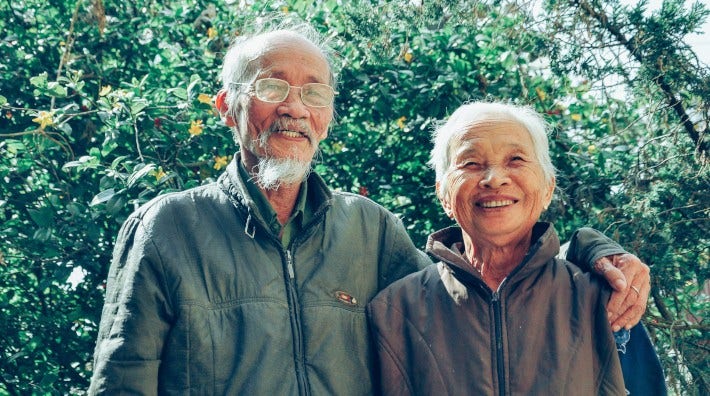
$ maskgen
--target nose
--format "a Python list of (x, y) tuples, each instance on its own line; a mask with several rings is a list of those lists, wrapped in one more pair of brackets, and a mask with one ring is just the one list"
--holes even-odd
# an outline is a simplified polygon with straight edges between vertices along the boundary
[(289, 92), (285, 100), (279, 104), (277, 111), (280, 116), (288, 115), (289, 116), (296, 119), (301, 118), (306, 118), (311, 114), (308, 108), (302, 101), (300, 87), (291, 87)]
[(486, 169), (484, 176), (479, 182), (479, 186), (485, 188), (497, 189), (505, 185), (509, 184), (510, 180), (507, 170), (503, 167), (493, 165)]

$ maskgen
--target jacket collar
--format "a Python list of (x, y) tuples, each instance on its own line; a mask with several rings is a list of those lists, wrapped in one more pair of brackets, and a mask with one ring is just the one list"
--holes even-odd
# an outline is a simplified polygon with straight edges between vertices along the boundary
[[(462, 231), (460, 227), (452, 226), (432, 233), (429, 237), (426, 246), (426, 250), (431, 256), (449, 266), (456, 278), (465, 283), (470, 283), (474, 278), (482, 281), (479, 273), (473, 269), (465, 256)], [(522, 262), (507, 276), (505, 284), (515, 280), (524, 278), (531, 272), (545, 265), (558, 254), (560, 245), (559, 239), (551, 223), (539, 222), (533, 226), (532, 242), (528, 251)]]

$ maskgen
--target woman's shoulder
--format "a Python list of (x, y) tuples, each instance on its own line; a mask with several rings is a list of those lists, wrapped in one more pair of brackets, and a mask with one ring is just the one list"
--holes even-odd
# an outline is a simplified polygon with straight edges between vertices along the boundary
[(392, 303), (394, 301), (410, 301), (414, 298), (421, 295), (424, 291), (440, 281), (440, 277), (437, 268), (437, 264), (431, 264), (421, 270), (409, 274), (395, 281), (376, 295), (372, 302)]

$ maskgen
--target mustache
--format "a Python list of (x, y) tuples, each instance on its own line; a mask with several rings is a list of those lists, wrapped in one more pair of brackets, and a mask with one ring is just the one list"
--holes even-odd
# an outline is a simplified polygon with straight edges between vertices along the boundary
[(310, 127), (309, 123), (302, 119), (296, 119), (289, 117), (280, 117), (271, 124), (267, 130), (268, 134), (286, 130), (291, 131), (299, 132), (306, 137), (312, 142), (313, 138), (313, 132)]

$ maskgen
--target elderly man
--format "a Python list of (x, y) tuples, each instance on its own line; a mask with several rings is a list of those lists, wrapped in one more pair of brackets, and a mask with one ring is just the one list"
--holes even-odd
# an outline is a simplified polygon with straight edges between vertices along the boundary
[[(107, 283), (107, 292), (94, 359), (94, 373), (89, 393), (304, 395), (371, 395), (373, 353), (364, 308), (376, 293), (395, 280), (431, 264), (428, 258), (415, 248), (398, 218), (372, 201), (356, 195), (331, 191), (310, 167), (320, 141), (326, 138), (333, 115), (335, 77), (325, 49), (307, 25), (240, 37), (226, 54), (222, 73), (223, 87), (215, 101), (226, 124), (232, 128), (240, 149), (218, 182), (182, 192), (163, 195), (143, 206), (127, 219), (118, 237)], [(636, 323), (644, 309), (649, 280), (647, 267), (630, 254), (610, 258), (624, 261), (626, 278), (605, 258), (607, 279), (644, 285), (640, 297), (633, 293), (619, 293), (613, 311), (619, 325)], [(624, 252), (601, 235), (587, 233), (576, 254), (589, 264), (602, 257)]]

